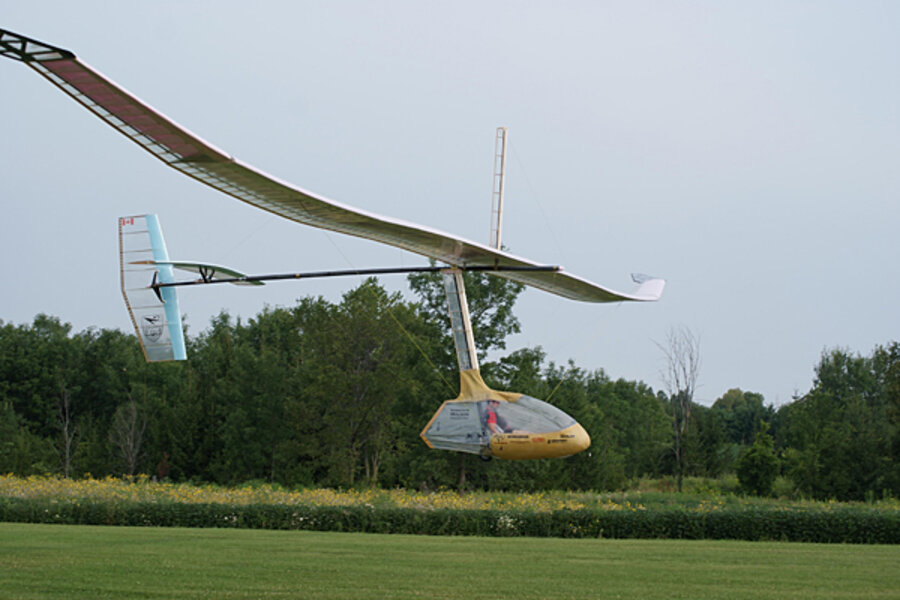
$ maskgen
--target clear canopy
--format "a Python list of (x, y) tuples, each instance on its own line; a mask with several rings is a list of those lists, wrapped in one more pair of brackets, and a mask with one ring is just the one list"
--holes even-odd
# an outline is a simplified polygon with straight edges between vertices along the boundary
[(446, 402), (435, 416), (424, 436), (434, 448), (479, 454), (483, 454), (490, 443), (491, 436), (497, 433), (517, 433), (544, 434), (560, 431), (576, 424), (575, 419), (559, 409), (545, 402), (524, 395), (514, 402), (498, 401), (458, 402)]

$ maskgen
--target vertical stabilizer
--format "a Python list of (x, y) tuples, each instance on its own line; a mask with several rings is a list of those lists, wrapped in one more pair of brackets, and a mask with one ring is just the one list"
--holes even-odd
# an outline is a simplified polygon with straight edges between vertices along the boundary
[(151, 362), (187, 359), (180, 313), (175, 288), (152, 288), (153, 282), (168, 283), (175, 281), (171, 265), (145, 264), (149, 262), (169, 260), (162, 232), (156, 215), (127, 216), (119, 219), (119, 239), (121, 286), (126, 305), (147, 361)]

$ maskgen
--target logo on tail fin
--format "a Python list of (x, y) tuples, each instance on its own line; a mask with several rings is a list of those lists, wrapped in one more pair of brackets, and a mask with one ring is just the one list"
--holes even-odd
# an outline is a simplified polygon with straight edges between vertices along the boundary
[(145, 338), (152, 342), (158, 341), (162, 335), (163, 331), (162, 318), (160, 314), (150, 314), (143, 317), (144, 322), (141, 328)]

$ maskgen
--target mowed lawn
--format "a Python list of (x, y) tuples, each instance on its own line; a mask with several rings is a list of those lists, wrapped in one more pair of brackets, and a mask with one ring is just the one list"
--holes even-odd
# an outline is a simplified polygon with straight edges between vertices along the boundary
[(0, 598), (28, 598), (425, 598), (446, 599), (679, 598), (728, 600), (758, 598), (900, 598), (900, 547), (747, 542), (648, 540), (565, 540), (561, 539), (441, 537), (220, 529), (140, 528), (0, 523)]

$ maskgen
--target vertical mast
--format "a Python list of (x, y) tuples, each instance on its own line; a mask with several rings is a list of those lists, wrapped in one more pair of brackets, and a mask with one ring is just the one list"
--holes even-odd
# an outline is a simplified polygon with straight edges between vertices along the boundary
[(493, 187), (492, 197), (491, 220), (490, 247), (501, 249), (502, 210), (505, 182), (506, 152), (508, 132), (507, 127), (497, 127), (495, 141)]
[[(467, 302), (462, 271), (456, 267), (442, 271), (445, 292), (451, 323), (452, 332), (460, 371), (479, 370), (478, 360)], [(493, 248), (500, 249), (501, 244), (502, 206), (503, 202), (506, 159), (507, 135), (508, 131), (506, 127), (497, 127), (495, 141), (490, 244)]]
[(477, 370), (479, 366), (470, 319), (462, 274), (461, 270), (456, 267), (442, 271), (446, 298), (450, 315), (452, 334), (457, 354), (458, 362), (460, 371)]

